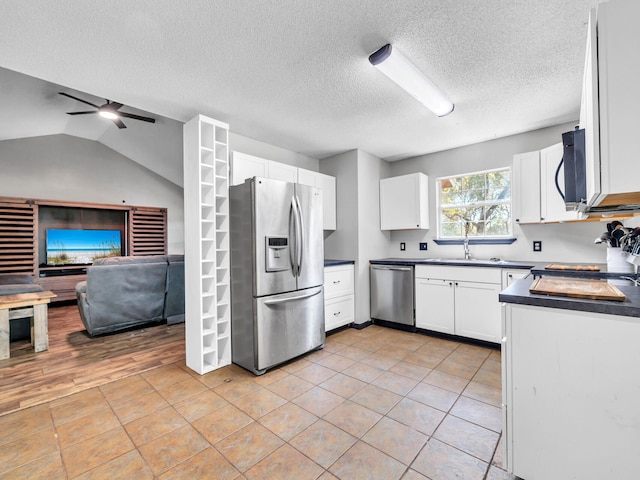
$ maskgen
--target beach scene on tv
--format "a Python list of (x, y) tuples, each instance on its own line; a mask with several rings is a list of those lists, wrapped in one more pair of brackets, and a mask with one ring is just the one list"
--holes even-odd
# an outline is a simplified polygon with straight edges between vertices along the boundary
[(47, 264), (52, 265), (90, 264), (99, 258), (120, 256), (122, 251), (121, 246), (121, 234), (119, 230), (91, 230), (69, 229), (47, 229), (46, 246)]

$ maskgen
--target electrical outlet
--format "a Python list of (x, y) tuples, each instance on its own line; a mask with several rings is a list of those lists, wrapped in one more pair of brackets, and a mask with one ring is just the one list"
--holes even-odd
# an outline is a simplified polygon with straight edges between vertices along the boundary
[(428, 250), (427, 249), (427, 243), (425, 242), (420, 242), (419, 245), (419, 250), (424, 251)]
[(401, 251), (405, 251), (406, 250), (406, 246), (405, 242), (401, 242), (400, 245), (400, 249)]
[(533, 251), (536, 252), (541, 252), (542, 250), (542, 242), (540, 241), (533, 241)]

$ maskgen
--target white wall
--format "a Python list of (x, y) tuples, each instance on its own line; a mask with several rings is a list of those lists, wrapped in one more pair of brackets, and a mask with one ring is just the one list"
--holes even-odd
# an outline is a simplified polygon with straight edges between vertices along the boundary
[(390, 237), (388, 232), (381, 231), (379, 221), (379, 178), (388, 176), (389, 164), (372, 155), (358, 150), (353, 150), (336, 156), (320, 160), (320, 171), (337, 177), (337, 209), (338, 215), (337, 230), (326, 235), (325, 242), (325, 257), (329, 258), (355, 260), (355, 324), (370, 321), (369, 288), (369, 260), (384, 257), (389, 246)]
[[(431, 227), (428, 231), (397, 231), (392, 233), (387, 256), (420, 258), (459, 257), (463, 255), (462, 245), (437, 246), (432, 240), (436, 237), (437, 224), (435, 179), (439, 177), (510, 166), (514, 154), (542, 149), (561, 141), (561, 133), (573, 129), (574, 124), (570, 123), (511, 136), (392, 163), (389, 176), (396, 176), (420, 171), (429, 175), (429, 199)], [(510, 245), (470, 245), (471, 255), (478, 258), (498, 257), (503, 259), (542, 262), (581, 262), (606, 263), (606, 249), (600, 245), (594, 245), (594, 239), (607, 229), (605, 224), (598, 222), (536, 225), (514, 225), (513, 235), (518, 240)], [(542, 240), (542, 252), (532, 252), (532, 240)], [(428, 241), (428, 252), (420, 251), (418, 243)], [(406, 242), (406, 251), (400, 252), (399, 242)]]
[(330, 232), (325, 232), (325, 259), (356, 260), (358, 255), (358, 171), (357, 167), (358, 155), (356, 149), (348, 152), (324, 159), (320, 163), (321, 172), (336, 177), (337, 225), (337, 230)]
[(364, 151), (358, 151), (358, 263), (357, 267), (358, 271), (356, 286), (356, 323), (362, 323), (370, 320), (370, 295), (369, 260), (384, 257), (389, 248), (390, 238), (389, 232), (380, 230), (379, 197), (379, 179), (389, 177), (390, 164)]
[(103, 145), (98, 142), (61, 134), (56, 135), (0, 141), (0, 196), (112, 204), (124, 204), (166, 208), (168, 213), (168, 253), (184, 253), (183, 192), (182, 188)]

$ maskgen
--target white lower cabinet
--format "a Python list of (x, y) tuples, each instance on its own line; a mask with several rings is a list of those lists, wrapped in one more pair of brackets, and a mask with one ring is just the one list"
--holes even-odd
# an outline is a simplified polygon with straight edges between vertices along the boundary
[(592, 480), (637, 478), (640, 467), (638, 448), (640, 444), (640, 389), (639, 385), (640, 371), (640, 325), (638, 318), (516, 304), (506, 304), (503, 356), (503, 427), (506, 467), (514, 475), (527, 480), (560, 480), (569, 479)]
[(335, 329), (353, 322), (355, 314), (354, 287), (354, 265), (352, 264), (325, 267), (324, 271), (325, 317), (325, 331), (329, 331)]
[(467, 267), (429, 266), (417, 265), (416, 270), (415, 295), (416, 309), (416, 327), (444, 333), (453, 334), (490, 342), (499, 343), (500, 339), (502, 312), (498, 300), (498, 295), (502, 288), (502, 276), (501, 269), (493, 268)]
[(415, 315), (416, 327), (435, 331), (443, 333), (454, 334), (454, 327), (455, 323), (454, 312), (454, 305), (455, 297), (453, 281), (440, 279), (420, 278), (416, 278), (415, 287)]

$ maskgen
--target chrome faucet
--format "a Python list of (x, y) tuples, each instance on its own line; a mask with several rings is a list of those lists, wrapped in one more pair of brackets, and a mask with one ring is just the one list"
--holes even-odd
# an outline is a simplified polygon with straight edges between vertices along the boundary
[(464, 224), (464, 237), (463, 241), (464, 255), (464, 259), (468, 261), (471, 257), (471, 255), (469, 249), (469, 232), (471, 228), (471, 222), (469, 221), (465, 221)]
[(464, 258), (465, 260), (469, 260), (471, 257), (469, 249), (469, 240), (468, 235), (465, 235), (463, 242), (464, 254)]

